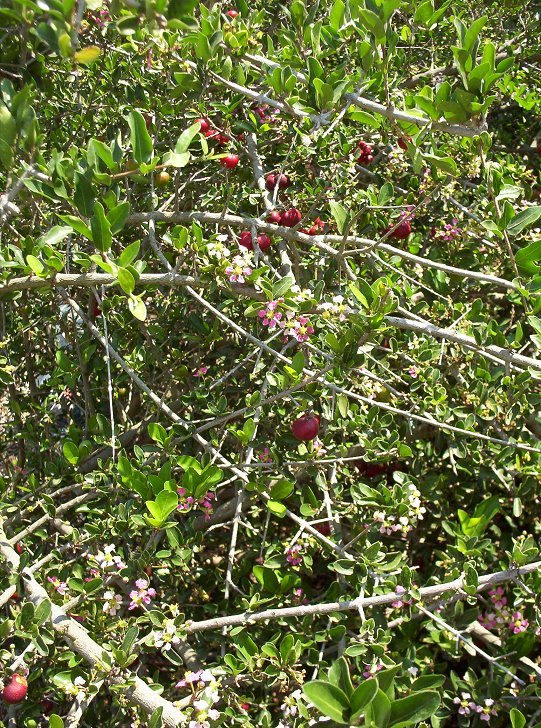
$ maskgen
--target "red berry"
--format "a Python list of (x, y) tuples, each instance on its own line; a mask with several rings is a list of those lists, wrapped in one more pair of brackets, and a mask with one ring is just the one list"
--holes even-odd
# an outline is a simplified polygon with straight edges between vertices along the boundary
[(296, 208), (292, 208), (282, 213), (280, 221), (280, 224), (287, 227), (293, 227), (299, 223), (302, 219), (302, 215), (300, 211)]
[(325, 536), (329, 536), (331, 532), (330, 522), (326, 521), (315, 525), (315, 529), (320, 533)]
[(5, 702), (9, 704), (17, 704), (23, 701), (27, 695), (28, 685), (26, 678), (24, 676), (17, 674), (13, 674), (7, 684), (6, 684), (2, 693), (2, 697)]
[(306, 414), (295, 420), (291, 425), (291, 430), (293, 437), (298, 440), (303, 441), (309, 441), (314, 439), (318, 435), (320, 424), (320, 419), (318, 416), (311, 414)]
[[(254, 249), (251, 231), (243, 231), (240, 235), (239, 240), (239, 244), (244, 247), (250, 250)], [(265, 234), (261, 234), (257, 236), (257, 241), (260, 249), (264, 251), (270, 247), (272, 242), (269, 236)]]
[(20, 555), (23, 551), (23, 548), (21, 544), (19, 543), (17, 543), (15, 547), (16, 552)]
[(373, 478), (377, 476), (387, 472), (389, 466), (385, 463), (374, 463), (361, 460), (360, 462), (356, 462), (355, 465), (362, 475), (368, 478)]
[(291, 185), (291, 180), (287, 175), (283, 174), (267, 174), (265, 185), (267, 190), (274, 191), (277, 185), (281, 189), (285, 189)]
[(224, 146), (229, 143), (229, 137), (226, 135), (221, 133), (216, 136), (216, 141), (219, 145)]
[[(398, 239), (402, 240), (407, 238), (410, 234), (412, 230), (410, 222), (406, 220), (402, 221), (390, 235), (391, 238)], [(392, 226), (387, 228), (385, 232), (388, 232)]]
[(44, 713), (44, 714), (49, 715), (47, 714), (51, 713), (54, 708), (54, 704), (51, 700), (47, 699), (44, 699), (40, 701), (40, 705)]
[(281, 221), (282, 215), (279, 211), (275, 210), (272, 210), (268, 215), (268, 221), (275, 224), (281, 224)]
[(239, 156), (235, 154), (228, 154), (226, 157), (222, 158), (220, 162), (222, 166), (228, 169), (234, 169), (238, 165), (239, 161)]
[(210, 123), (207, 119), (203, 118), (200, 118), (195, 121), (200, 123), (200, 132), (205, 133), (211, 129), (211, 127)]
[(403, 150), (407, 150), (407, 143), (411, 143), (412, 140), (410, 136), (405, 136), (407, 137), (400, 137), (397, 142), (398, 146)]
[(239, 16), (239, 12), (233, 9), (229, 9), (225, 14), (229, 17), (233, 19)]

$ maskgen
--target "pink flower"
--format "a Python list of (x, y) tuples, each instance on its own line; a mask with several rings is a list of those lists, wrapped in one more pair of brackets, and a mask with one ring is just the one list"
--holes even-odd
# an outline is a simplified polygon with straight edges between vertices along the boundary
[(363, 677), (368, 678), (372, 677), (378, 672), (383, 669), (383, 664), (379, 660), (372, 664), (365, 663), (365, 668), (363, 672)]
[(471, 695), (466, 692), (461, 692), (461, 698), (457, 697), (454, 698), (453, 703), (460, 706), (458, 709), (459, 714), (468, 716), (473, 712), (477, 711), (479, 706), (476, 705), (471, 699)]
[(518, 634), (525, 631), (528, 628), (529, 624), (528, 620), (524, 619), (521, 612), (515, 611), (512, 615), (512, 619), (509, 623), (509, 627), (514, 634)]
[(408, 370), (409, 375), (413, 378), (415, 379), (418, 378), (418, 371), (416, 367), (415, 366), (411, 366)]
[(65, 595), (68, 589), (67, 583), (62, 581), (57, 577), (49, 577), (48, 575), (47, 579), (54, 587), (57, 592), (61, 595)]
[(404, 606), (410, 605), (412, 603), (412, 599), (402, 598), (401, 594), (402, 595), (406, 593), (406, 589), (402, 586), (398, 585), (394, 591), (399, 595), (399, 599), (392, 602), (392, 607), (396, 608), (400, 608)]
[(272, 459), (270, 456), (270, 451), (268, 447), (265, 447), (259, 454), (259, 460), (264, 463), (272, 463)]
[(495, 701), (491, 699), (485, 699), (484, 706), (479, 705), (475, 706), (481, 720), (486, 722), (490, 721), (490, 717), (497, 715), (497, 712), (493, 706)]
[(315, 329), (311, 324), (309, 318), (303, 315), (301, 315), (295, 318), (293, 312), (288, 311), (286, 315), (290, 320), (287, 323), (285, 331), (286, 335), (296, 339), (300, 344), (308, 340), (310, 335), (314, 333)]
[(284, 299), (280, 299), (276, 301), (271, 301), (266, 304), (266, 307), (258, 312), (258, 316), (262, 321), (263, 326), (267, 326), (271, 330), (275, 329), (278, 326), (283, 328), (284, 324), (281, 320), (283, 316), (282, 312), (276, 310), (279, 304)]
[(288, 549), (287, 549), (286, 554), (286, 558), (287, 562), (293, 566), (301, 564), (303, 559), (299, 555), (302, 550), (302, 546), (299, 544), (295, 544)]
[(134, 583), (138, 590), (132, 590), (129, 594), (131, 601), (128, 609), (131, 610), (144, 605), (150, 604), (151, 600), (156, 594), (156, 590), (152, 587), (148, 588), (148, 581), (145, 579), (139, 579)]
[(193, 374), (194, 377), (201, 377), (205, 375), (208, 371), (208, 367), (204, 366), (200, 366)]
[(251, 258), (249, 257), (248, 252), (234, 256), (231, 264), (226, 267), (225, 272), (231, 282), (244, 283), (246, 279), (246, 277), (252, 274), (253, 270), (251, 266)]

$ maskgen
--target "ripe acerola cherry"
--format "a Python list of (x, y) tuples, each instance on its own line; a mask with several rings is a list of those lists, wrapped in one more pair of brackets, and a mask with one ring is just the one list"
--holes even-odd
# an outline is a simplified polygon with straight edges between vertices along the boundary
[(17, 704), (23, 701), (27, 695), (28, 685), (26, 678), (24, 676), (14, 673), (6, 684), (2, 693), (3, 701), (9, 704)]
[(325, 522), (319, 523), (314, 526), (316, 530), (320, 533), (325, 536), (329, 536), (331, 532), (330, 522), (326, 521)]
[(228, 169), (234, 169), (238, 165), (239, 161), (239, 156), (235, 154), (228, 154), (226, 157), (222, 158), (220, 162), (222, 166)]
[(287, 175), (283, 174), (269, 174), (266, 178), (265, 185), (267, 190), (274, 191), (277, 185), (279, 189), (285, 189), (291, 185), (291, 180)]
[(292, 208), (282, 213), (280, 220), (280, 224), (287, 227), (293, 227), (299, 223), (302, 218), (302, 214), (297, 208)]
[(407, 143), (411, 143), (412, 139), (409, 135), (405, 137), (400, 137), (397, 142), (398, 146), (403, 150), (407, 150)]
[(269, 213), (267, 217), (268, 221), (275, 224), (279, 224), (281, 223), (282, 213), (281, 214), (278, 210), (274, 210)]
[(371, 145), (361, 140), (357, 145), (360, 151), (360, 155), (358, 159), (358, 163), (366, 165), (370, 164), (373, 160), (372, 149)]
[(211, 125), (209, 121), (204, 118), (200, 118), (195, 121), (200, 123), (200, 132), (205, 133), (211, 129)]
[(232, 19), (233, 19), (239, 16), (239, 12), (233, 9), (229, 9), (225, 14)]
[(317, 415), (311, 414), (306, 414), (295, 420), (291, 425), (291, 432), (294, 438), (300, 441), (309, 441), (314, 439), (319, 434), (320, 419)]
[(155, 175), (154, 182), (155, 180), (155, 185), (159, 187), (163, 187), (167, 185), (170, 181), (171, 177), (169, 173), (165, 171), (161, 171)]
[[(242, 232), (239, 237), (239, 244), (249, 250), (253, 250), (254, 249), (252, 236), (251, 232), (246, 230)], [(272, 243), (271, 239), (268, 235), (264, 234), (259, 234), (257, 237), (257, 241), (260, 249), (264, 251), (270, 247)]]
[[(389, 237), (402, 240), (407, 238), (410, 234), (412, 230), (410, 222), (407, 220), (402, 221), (390, 235)], [(389, 226), (385, 232), (387, 232), (394, 226)]]

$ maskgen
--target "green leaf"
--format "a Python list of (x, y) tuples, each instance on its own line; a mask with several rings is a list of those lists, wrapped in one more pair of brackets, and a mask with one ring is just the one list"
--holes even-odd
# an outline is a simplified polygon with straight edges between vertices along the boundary
[(520, 212), (511, 219), (507, 226), (507, 230), (510, 235), (515, 236), (519, 234), (527, 227), (533, 224), (541, 218), (541, 206), (534, 206)]
[(341, 657), (333, 663), (328, 672), (328, 676), (329, 682), (341, 689), (349, 698), (353, 694), (353, 686), (350, 676), (348, 662), (344, 657)]
[(539, 239), (526, 246), (517, 252), (515, 256), (515, 260), (521, 273), (531, 274), (535, 275), (540, 268), (535, 263), (541, 260), (541, 239)]
[(130, 210), (130, 203), (126, 201), (120, 203), (110, 210), (107, 215), (107, 219), (109, 223), (112, 235), (116, 234), (122, 230), (128, 217)]
[(413, 19), (415, 23), (422, 25), (426, 25), (429, 20), (434, 12), (434, 7), (433, 0), (426, 0), (418, 5), (415, 11)]
[(64, 222), (71, 226), (74, 231), (82, 235), (88, 239), (88, 240), (92, 241), (92, 232), (89, 227), (85, 224), (83, 220), (75, 216), (69, 215), (59, 215), (58, 217)]
[(330, 718), (340, 724), (348, 724), (349, 702), (347, 695), (339, 688), (327, 682), (320, 680), (315, 680), (304, 685), (303, 692), (311, 703), (324, 715)]
[(127, 268), (119, 267), (117, 271), (117, 278), (121, 287), (125, 293), (130, 294), (132, 293), (135, 287), (135, 280), (132, 274)]
[(279, 593), (279, 580), (274, 570), (264, 566), (257, 565), (253, 567), (253, 574), (264, 589), (273, 594)]
[(350, 717), (350, 722), (355, 723), (365, 711), (367, 706), (373, 701), (379, 689), (377, 680), (374, 678), (367, 679), (356, 688), (350, 698), (350, 704), (352, 713)]
[(146, 126), (145, 119), (139, 111), (133, 109), (128, 116), (128, 122), (131, 133), (130, 140), (133, 152), (134, 160), (138, 163), (143, 163), (148, 162), (152, 159), (153, 147), (152, 140)]
[(51, 603), (48, 598), (41, 601), (36, 608), (34, 620), (38, 625), (42, 625), (44, 623), (50, 618), (52, 610)]
[(155, 501), (146, 501), (146, 506), (156, 521), (155, 525), (160, 526), (164, 524), (169, 516), (178, 506), (178, 494), (175, 492), (167, 490), (162, 490), (157, 496)]
[(131, 264), (135, 259), (138, 255), (140, 250), (140, 241), (135, 241), (126, 247), (120, 256), (118, 261), (121, 266), (125, 267)]
[(280, 502), (272, 500), (267, 501), (267, 506), (268, 510), (280, 518), (284, 517), (286, 515), (287, 507)]
[(17, 123), (10, 112), (5, 105), (0, 102), (0, 162), (6, 170), (10, 168), (13, 160), (13, 145), (15, 141), (17, 133)]
[(377, 43), (384, 43), (386, 38), (386, 32), (385, 27), (381, 19), (375, 13), (370, 10), (359, 7), (358, 11), (361, 21), (365, 26), (375, 37)]
[(291, 287), (294, 283), (294, 278), (290, 276), (286, 276), (272, 285), (272, 295), (274, 300), (283, 296), (288, 292)]
[(94, 63), (100, 56), (101, 50), (98, 46), (91, 45), (81, 49), (75, 53), (74, 58), (76, 63), (84, 65), (90, 65)]
[(36, 245), (47, 245), (54, 246), (58, 243), (61, 242), (73, 232), (72, 226), (55, 226), (36, 241)]
[(391, 711), (391, 702), (385, 693), (381, 688), (378, 688), (377, 692), (370, 703), (365, 708), (365, 718), (368, 726), (374, 723), (377, 728), (387, 728), (390, 719)]
[(64, 456), (69, 463), (73, 465), (77, 464), (80, 458), (78, 446), (70, 440), (65, 440), (62, 447)]
[(77, 173), (75, 175), (75, 191), (73, 201), (79, 213), (85, 217), (89, 217), (93, 214), (94, 206), (94, 193), (90, 179), (85, 175)]
[(181, 133), (176, 143), (174, 150), (175, 154), (182, 154), (188, 151), (190, 145), (192, 141), (198, 134), (200, 130), (200, 125), (199, 121), (189, 127)]
[(128, 299), (128, 306), (130, 311), (134, 317), (141, 321), (145, 321), (147, 313), (147, 310), (145, 304), (139, 296), (131, 295)]
[(163, 160), (164, 165), (171, 166), (177, 168), (182, 168), (186, 166), (191, 158), (191, 154), (188, 152), (186, 152), (179, 154), (169, 151), (164, 155)]
[(330, 201), (329, 204), (332, 215), (337, 225), (338, 231), (341, 235), (344, 230), (347, 221), (348, 213), (346, 209), (339, 203), (334, 201)]
[(439, 693), (434, 691), (422, 691), (397, 700), (393, 701), (391, 705), (390, 726), (404, 725), (405, 726), (415, 724), (432, 716), (438, 708), (441, 702), (441, 697)]
[(425, 159), (432, 163), (437, 169), (439, 169), (448, 174), (455, 176), (458, 174), (458, 169), (455, 161), (450, 157), (440, 157), (436, 155), (424, 154)]
[(64, 728), (64, 722), (61, 717), (60, 717), (56, 714), (51, 714), (48, 719), (49, 721), (48, 726), (49, 724), (49, 728)]
[(162, 444), (166, 441), (167, 437), (167, 433), (165, 429), (161, 424), (157, 423), (149, 423), (148, 428), (148, 432), (151, 439)]
[(41, 261), (36, 257), (32, 255), (26, 255), (26, 261), (29, 266), (34, 274), (40, 276), (45, 272), (45, 267)]
[(102, 252), (106, 252), (110, 249), (112, 242), (112, 235), (110, 225), (105, 215), (104, 208), (100, 202), (96, 202), (94, 206), (94, 212), (90, 220), (93, 239), (96, 248)]
[(516, 708), (512, 708), (509, 715), (511, 722), (512, 728), (523, 728), (526, 724), (526, 719), (522, 713)]
[(340, 393), (337, 398), (337, 406), (341, 416), (345, 418), (347, 416), (349, 409), (349, 403), (347, 395)]

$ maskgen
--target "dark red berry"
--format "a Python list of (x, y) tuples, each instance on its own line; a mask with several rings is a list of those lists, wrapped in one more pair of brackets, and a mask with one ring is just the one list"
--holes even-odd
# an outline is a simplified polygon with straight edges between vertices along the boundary
[(17, 704), (23, 701), (27, 695), (28, 685), (26, 678), (24, 676), (14, 673), (6, 684), (2, 693), (3, 701), (9, 704)]
[(297, 208), (292, 208), (282, 213), (280, 221), (280, 224), (287, 227), (293, 227), (299, 223), (302, 218), (302, 214)]
[(269, 222), (276, 224), (281, 224), (282, 213), (276, 210), (274, 210), (269, 213), (267, 218)]
[(228, 169), (234, 169), (238, 165), (239, 161), (239, 156), (235, 154), (228, 154), (226, 157), (222, 158), (220, 162), (222, 166)]
[(313, 414), (306, 414), (295, 420), (291, 425), (291, 431), (294, 438), (300, 441), (310, 441), (318, 436), (320, 424), (320, 418)]
[[(254, 250), (252, 235), (250, 231), (243, 231), (239, 237), (239, 244), (244, 247), (250, 250)], [(260, 249), (264, 251), (270, 247), (272, 243), (271, 239), (268, 235), (264, 234), (257, 235), (257, 241)]]
[(211, 125), (209, 121), (204, 118), (200, 118), (195, 121), (200, 123), (200, 132), (205, 133), (211, 129)]

